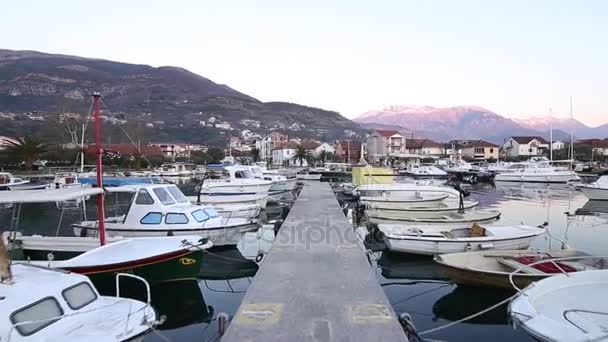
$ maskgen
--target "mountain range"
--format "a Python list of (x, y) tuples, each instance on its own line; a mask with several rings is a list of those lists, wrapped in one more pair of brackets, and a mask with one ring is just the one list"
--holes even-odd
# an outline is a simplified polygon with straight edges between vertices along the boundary
[(209, 144), (225, 145), (230, 135), (238, 135), (244, 128), (262, 135), (275, 130), (302, 137), (313, 136), (327, 141), (348, 135), (358, 137), (363, 131), (359, 126), (336, 112), (285, 102), (263, 102), (253, 97), (179, 67), (155, 67), (96, 59), (29, 51), (0, 50), (0, 135), (17, 135), (36, 134), (48, 139), (60, 140), (60, 135), (64, 133), (66, 115), (73, 118), (80, 114), (83, 121), (90, 109), (92, 92), (99, 91), (103, 96), (104, 136), (113, 142), (126, 141), (125, 131), (148, 140), (163, 141), (179, 141)]
[[(497, 143), (501, 143), (510, 136), (536, 136), (549, 137), (549, 121), (553, 121), (553, 136), (555, 140), (569, 140), (570, 121), (551, 117), (522, 120), (509, 119), (487, 109), (476, 106), (460, 106), (444, 108), (438, 108), (430, 106), (392, 106), (384, 109), (368, 111), (353, 120), (363, 127), (370, 129), (404, 129), (413, 132), (414, 136), (429, 138), (439, 141), (445, 141), (455, 139), (482, 139)], [(604, 137), (608, 136), (608, 125), (596, 127), (589, 127), (574, 119), (575, 138), (581, 138)]]

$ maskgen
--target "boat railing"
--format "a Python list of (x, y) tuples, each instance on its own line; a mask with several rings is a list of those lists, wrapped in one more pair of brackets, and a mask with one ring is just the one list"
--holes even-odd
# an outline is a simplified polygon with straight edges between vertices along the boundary
[(120, 297), (120, 279), (123, 277), (132, 278), (138, 280), (144, 284), (146, 291), (146, 303), (148, 306), (151, 305), (151, 293), (150, 286), (146, 279), (136, 275), (127, 273), (117, 273), (115, 279), (116, 293), (116, 297)]

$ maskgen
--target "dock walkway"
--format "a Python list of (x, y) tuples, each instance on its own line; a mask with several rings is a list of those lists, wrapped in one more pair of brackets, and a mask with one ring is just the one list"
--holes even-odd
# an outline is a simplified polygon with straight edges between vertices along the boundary
[(408, 341), (368, 261), (362, 246), (343, 213), (328, 183), (307, 182), (298, 197), (247, 293), (221, 342), (264, 341)]

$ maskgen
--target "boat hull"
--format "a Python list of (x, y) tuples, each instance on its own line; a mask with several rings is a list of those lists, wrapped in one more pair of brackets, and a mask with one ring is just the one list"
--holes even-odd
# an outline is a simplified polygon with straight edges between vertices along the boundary
[(497, 174), (494, 179), (495, 181), (518, 182), (543, 183), (566, 183), (570, 181), (575, 181), (580, 179), (575, 175), (577, 174), (566, 172), (567, 173), (545, 174), (523, 174), (514, 172), (512, 173), (505, 173)]
[[(223, 226), (215, 228), (211, 228), (165, 229), (130, 229), (126, 227), (119, 227), (110, 223), (106, 223), (106, 236), (111, 237), (151, 237), (195, 235), (208, 239), (213, 242), (214, 246), (227, 245), (234, 245), (238, 243), (244, 233), (257, 229), (257, 221), (250, 221), (252, 222), (230, 226)], [(96, 225), (97, 221), (85, 221), (84, 223), (72, 225), (75, 235), (83, 237), (98, 237), (98, 232)]]
[(494, 239), (474, 238), (454, 240), (438, 239), (429, 239), (425, 240), (417, 239), (414, 235), (411, 238), (403, 237), (396, 239), (385, 235), (384, 240), (389, 250), (404, 253), (431, 255), (486, 250), (486, 249), (501, 250), (505, 250), (524, 249), (528, 248), (537, 235), (529, 235), (524, 237), (514, 238)]
[(273, 192), (278, 192), (291, 191), (295, 189), (296, 185), (296, 179), (285, 179), (287, 180), (282, 180), (274, 181), (269, 191), (272, 193)]
[(608, 188), (602, 188), (586, 186), (580, 186), (578, 187), (589, 200), (595, 200), (608, 201)]
[[(510, 290), (514, 290), (509, 280), (509, 276), (507, 274), (503, 274), (492, 272), (486, 272), (478, 270), (469, 270), (461, 268), (453, 267), (444, 263), (438, 262), (441, 264), (449, 278), (455, 283), (461, 285), (480, 287), (485, 287), (500, 288)], [(514, 274), (512, 278), (517, 287), (524, 288), (534, 282), (551, 275), (540, 275), (518, 274)]]
[(68, 267), (62, 268), (68, 271), (85, 275), (89, 277), (101, 294), (108, 295), (115, 295), (115, 279), (117, 273), (127, 273), (139, 276), (145, 279), (151, 284), (172, 281), (190, 279), (197, 279), (203, 259), (203, 250), (181, 250), (175, 252), (144, 259), (136, 260), (124, 263), (82, 267)]

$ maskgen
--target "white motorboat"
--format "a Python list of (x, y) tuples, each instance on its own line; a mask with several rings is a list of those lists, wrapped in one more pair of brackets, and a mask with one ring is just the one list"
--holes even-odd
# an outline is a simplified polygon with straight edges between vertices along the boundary
[(608, 270), (590, 270), (585, 271), (558, 275), (544, 279), (532, 284), (523, 290), (510, 304), (508, 308), (509, 313), (516, 326), (520, 326), (538, 341), (608, 341)]
[(273, 182), (269, 180), (256, 179), (251, 171), (247, 168), (240, 166), (226, 166), (214, 172), (222, 174), (219, 179), (213, 179), (205, 178), (202, 183), (200, 191), (201, 195), (210, 196), (238, 196), (260, 194), (268, 195)]
[(358, 186), (355, 190), (356, 194), (366, 197), (383, 196), (394, 196), (398, 197), (409, 196), (416, 194), (427, 195), (446, 194), (452, 197), (459, 198), (460, 192), (453, 188), (445, 186), (427, 185), (421, 185), (413, 183), (394, 183), (392, 184), (366, 184)]
[(256, 179), (260, 179), (273, 182), (269, 190), (271, 194), (276, 193), (288, 191), (293, 191), (296, 186), (296, 179), (292, 178), (290, 179), (280, 173), (276, 170), (269, 170), (265, 168), (258, 166), (249, 166), (249, 168)]
[(422, 225), (433, 225), (456, 226), (472, 223), (492, 223), (500, 217), (501, 212), (496, 210), (479, 210), (465, 211), (464, 213), (456, 212), (437, 213), (429, 212), (417, 212), (394, 210), (380, 210), (372, 209), (365, 212), (370, 219), (371, 223), (378, 224), (386, 223), (405, 222)]
[(360, 203), (374, 209), (378, 208), (389, 209), (398, 209), (419, 206), (437, 206), (445, 200), (450, 195), (441, 193), (424, 195), (417, 193), (405, 193), (405, 196), (370, 196), (372, 197), (363, 196), (359, 198)]
[(449, 173), (433, 165), (415, 164), (409, 164), (405, 170), (399, 171), (399, 174), (408, 176), (414, 179), (447, 179)]
[(170, 163), (162, 164), (160, 168), (159, 168), (154, 171), (164, 177), (171, 177), (190, 176), (194, 175), (197, 167), (195, 164), (190, 163), (178, 162)]
[(603, 201), (608, 200), (608, 175), (602, 175), (597, 181), (592, 183), (586, 184), (581, 184), (576, 186), (577, 189), (581, 190), (586, 197), (591, 200), (601, 200)]
[(316, 181), (320, 181), (322, 174), (320, 173), (299, 173), (296, 175), (296, 179), (299, 180), (305, 180)]
[(514, 163), (507, 169), (510, 171), (500, 173), (495, 176), (494, 181), (499, 182), (503, 181), (510, 182), (527, 182), (550, 183), (566, 183), (572, 181), (578, 181), (580, 179), (575, 172), (567, 170), (557, 170), (548, 163), (546, 162), (523, 162), (521, 163)]
[(414, 203), (399, 207), (386, 207), (381, 203), (372, 208), (376, 215), (380, 217), (396, 217), (400, 214), (405, 214), (405, 217), (409, 217), (409, 213), (431, 213), (435, 214), (454, 213), (470, 210), (479, 204), (479, 201), (464, 200), (461, 207), (458, 199), (450, 199), (438, 202)]
[(522, 225), (506, 226), (491, 225), (483, 226), (476, 224), (468, 227), (448, 228), (441, 226), (412, 226), (384, 225), (380, 224), (378, 228), (382, 233), (386, 245), (392, 251), (408, 253), (429, 255), (480, 250), (501, 249), (508, 250), (528, 248), (532, 241), (547, 231), (543, 228)]
[[(537, 251), (533, 250), (509, 250), (468, 252), (437, 255), (434, 260), (443, 266), (451, 280), (455, 283), (470, 286), (495, 287), (510, 290), (514, 290), (509, 276), (517, 287), (523, 288), (534, 282), (557, 274), (561, 274), (562, 270), (571, 272), (608, 267), (608, 261), (602, 258), (592, 259), (586, 258), (575, 261), (574, 257), (589, 256), (581, 251), (567, 249), (563, 250)], [(572, 260), (564, 261), (554, 261), (560, 258), (572, 258)]]
[(478, 172), (481, 170), (479, 166), (470, 163), (460, 159), (461, 160), (453, 161), (449, 161), (447, 166), (443, 167), (444, 171), (448, 173), (456, 173), (454, 174), (465, 173)]
[[(150, 304), (131, 299), (109, 296), (101, 296), (86, 276), (74, 273), (23, 264), (13, 264), (11, 268), (13, 277), (11, 282), (0, 283), (0, 341), (62, 341), (77, 342), (100, 338), (110, 341), (128, 341), (141, 337), (150, 331), (157, 323), (157, 316)], [(149, 289), (147, 294), (150, 299)]]
[[(194, 204), (173, 184), (137, 184), (106, 189), (110, 192), (127, 192), (133, 194), (127, 214), (106, 218), (105, 225), (108, 236), (120, 236), (124, 237), (147, 236), (196, 235), (210, 239), (216, 245), (235, 244), (243, 233), (257, 228), (257, 220), (225, 216), (220, 216), (216, 209), (212, 207), (206, 207)], [(98, 220), (77, 223), (72, 225), (76, 236), (97, 236)]]
[(0, 189), (11, 189), (19, 187), (17, 186), (22, 186), (29, 183), (29, 180), (14, 177), (11, 173), (5, 172), (0, 172)]

